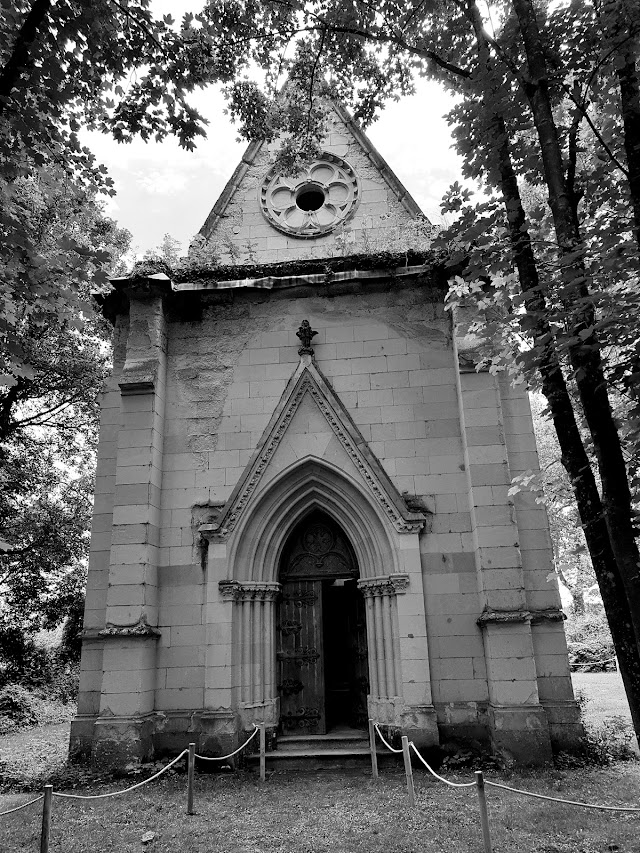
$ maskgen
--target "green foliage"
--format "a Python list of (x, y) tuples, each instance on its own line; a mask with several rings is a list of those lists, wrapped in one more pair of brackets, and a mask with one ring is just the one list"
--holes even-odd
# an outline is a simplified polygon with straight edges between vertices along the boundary
[[(89, 278), (74, 282), (72, 273), (79, 246), (86, 255), (88, 271), (106, 273), (94, 266), (98, 259), (116, 269), (120, 257), (129, 247), (130, 235), (105, 216), (93, 197), (58, 170), (15, 179), (12, 196), (19, 205), (25, 233), (43, 261), (39, 273), (47, 287), (55, 288), (68, 310), (54, 311), (40, 301), (39, 290), (3, 291), (11, 296), (10, 341), (0, 352), (7, 378), (0, 388), (0, 632), (18, 632), (27, 640), (42, 627), (54, 627), (83, 600), (92, 500), (94, 454), (98, 422), (98, 396), (110, 362), (109, 330), (105, 322), (92, 314)], [(84, 307), (75, 312), (64, 301), (65, 288), (82, 297)], [(18, 271), (14, 281), (24, 281)], [(73, 247), (66, 243), (73, 236)]]
[(595, 672), (614, 671), (616, 667), (614, 657), (614, 648), (604, 611), (600, 606), (590, 606), (586, 612), (579, 615), (574, 615), (567, 620), (566, 630), (570, 661), (572, 668), (577, 671), (584, 672)]
[(36, 710), (32, 698), (32, 694), (26, 688), (16, 684), (0, 687), (0, 735), (17, 728), (34, 725), (38, 721)]
[(104, 0), (88, 3), (83, 0), (16, 0), (1, 3), (0, 28), (0, 384), (11, 386), (22, 376), (30, 377), (24, 345), (23, 323), (37, 329), (46, 328), (52, 318), (79, 328), (91, 310), (87, 290), (106, 286), (106, 256), (100, 241), (79, 239), (74, 229), (60, 231), (44, 253), (33, 224), (38, 214), (25, 200), (23, 181), (37, 179), (45, 209), (55, 197), (63, 174), (79, 193), (114, 192), (111, 180), (79, 138), (81, 128), (99, 129), (126, 143), (136, 136), (157, 141), (171, 134), (188, 150), (204, 135), (205, 119), (187, 102), (190, 91), (212, 82), (232, 83), (253, 58), (278, 49), (287, 40), (272, 23), (280, 12), (262, 7), (261, 3), (210, 2), (202, 14), (186, 13), (178, 24), (169, 14), (159, 19), (153, 13), (149, 0), (127, 0), (126, 4)]

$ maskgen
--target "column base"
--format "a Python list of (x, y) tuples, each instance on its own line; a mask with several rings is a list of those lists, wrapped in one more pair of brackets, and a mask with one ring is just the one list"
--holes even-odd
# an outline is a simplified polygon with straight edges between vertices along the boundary
[(492, 748), (496, 753), (523, 765), (542, 765), (552, 760), (552, 751), (548, 721), (544, 708), (538, 705), (500, 706), (489, 704), (489, 725)]
[(151, 760), (154, 755), (153, 737), (157, 721), (157, 715), (153, 713), (143, 715), (99, 717), (95, 720), (90, 758), (92, 764), (104, 767), (123, 767), (127, 765), (143, 763)]
[(241, 703), (238, 710), (240, 725), (242, 730), (252, 731), (254, 724), (258, 725), (262, 723), (266, 724), (267, 728), (275, 728), (279, 725), (280, 707), (280, 697), (256, 703)]
[(380, 725), (389, 728), (398, 730), (412, 740), (418, 748), (438, 746), (440, 742), (436, 711), (432, 705), (407, 705), (401, 697), (381, 698), (368, 696), (368, 709), (369, 717)]

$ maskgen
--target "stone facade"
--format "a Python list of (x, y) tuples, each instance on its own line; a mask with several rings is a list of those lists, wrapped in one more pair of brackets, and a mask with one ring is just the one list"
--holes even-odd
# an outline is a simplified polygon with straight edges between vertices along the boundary
[[(538, 466), (527, 392), (470, 365), (465, 341), (444, 309), (443, 288), (432, 264), (362, 271), (348, 265), (340, 271), (249, 277), (245, 265), (343, 256), (397, 244), (419, 214), (414, 202), (343, 110), (335, 108), (325, 149), (348, 163), (358, 178), (333, 227), (316, 237), (297, 237), (277, 229), (263, 210), (265, 176), (274, 165), (268, 146), (252, 145), (202, 230), (203, 240), (214, 241), (223, 260), (237, 265), (236, 278), (173, 283), (162, 277), (118, 281), (106, 305), (115, 322), (114, 370), (104, 392), (78, 712), (71, 734), (71, 753), (114, 764), (177, 750), (196, 739), (199, 751), (222, 754), (259, 720), (278, 732), (283, 698), (278, 672), (282, 559), (292, 532), (311, 513), (321, 512), (342, 530), (353, 552), (366, 619), (367, 704), (370, 717), (426, 746), (452, 737), (488, 741), (524, 762), (541, 761), (581, 738), (579, 714), (572, 692), (558, 591), (551, 574), (551, 550), (546, 513), (531, 494), (508, 495), (512, 476)], [(306, 318), (316, 335), (302, 343), (297, 330)], [(330, 201), (330, 172), (321, 190)]]

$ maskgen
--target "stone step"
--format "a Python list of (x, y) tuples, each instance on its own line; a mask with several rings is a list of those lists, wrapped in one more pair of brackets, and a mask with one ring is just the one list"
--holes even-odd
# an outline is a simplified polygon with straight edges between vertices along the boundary
[(280, 736), (277, 740), (277, 751), (294, 751), (302, 749), (308, 751), (314, 751), (320, 749), (344, 750), (353, 749), (368, 749), (368, 738), (358, 733), (331, 733), (323, 735), (298, 735)]
[[(370, 769), (370, 752), (368, 746), (347, 748), (327, 748), (317, 747), (268, 751), (266, 755), (266, 765), (268, 770), (310, 772), (320, 770)], [(386, 751), (377, 751), (379, 765), (388, 766), (395, 761), (395, 756)], [(245, 757), (248, 767), (255, 770), (259, 763), (259, 754), (253, 753)]]

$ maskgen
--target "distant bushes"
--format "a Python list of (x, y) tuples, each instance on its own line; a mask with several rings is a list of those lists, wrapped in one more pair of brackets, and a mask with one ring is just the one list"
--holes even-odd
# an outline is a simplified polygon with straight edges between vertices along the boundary
[(52, 648), (47, 648), (37, 644), (32, 637), (16, 627), (0, 627), (0, 734), (38, 724), (62, 721), (70, 715), (72, 709), (65, 707), (75, 702), (78, 688), (79, 668), (73, 635), (69, 638), (71, 642), (65, 642), (64, 633), (62, 645)]
[(589, 607), (583, 614), (573, 616), (566, 622), (566, 630), (569, 652), (569, 659), (572, 670), (584, 672), (602, 672), (615, 670), (614, 647), (604, 611), (601, 607)]

